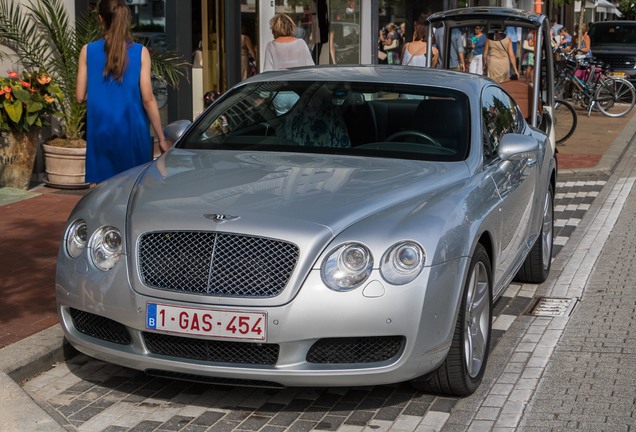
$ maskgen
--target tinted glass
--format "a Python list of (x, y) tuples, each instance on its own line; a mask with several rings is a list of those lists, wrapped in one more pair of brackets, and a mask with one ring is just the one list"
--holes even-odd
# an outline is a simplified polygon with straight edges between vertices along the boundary
[(191, 149), (216, 149), (233, 150), (313, 152), (443, 161), (463, 161), (468, 153), (470, 124), (467, 97), (462, 93), (445, 89), (395, 85), (388, 83), (371, 84), (344, 82), (271, 82), (243, 85), (227, 94), (199, 119), (190, 133), (180, 141), (179, 147)]
[(592, 49), (595, 45), (606, 44), (627, 44), (636, 49), (636, 23), (616, 24), (595, 23), (595, 24), (591, 26), (589, 33)]
[(486, 162), (495, 158), (497, 150), (503, 136), (508, 133), (518, 132), (520, 127), (520, 118), (518, 109), (515, 103), (504, 91), (497, 87), (492, 86), (485, 89), (482, 96), (482, 114), (484, 129), (483, 141), (485, 160)]

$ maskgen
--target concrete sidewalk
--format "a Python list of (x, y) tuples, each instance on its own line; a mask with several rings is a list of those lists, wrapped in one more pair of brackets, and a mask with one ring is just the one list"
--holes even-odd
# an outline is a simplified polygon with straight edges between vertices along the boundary
[[(3, 420), (2, 430), (17, 431), (47, 431), (64, 430), (25, 393), (17, 383), (49, 369), (53, 363), (63, 360), (72, 350), (65, 343), (55, 312), (54, 285), (55, 261), (65, 222), (72, 208), (86, 191), (74, 192), (57, 190), (40, 185), (28, 191), (0, 189), (0, 285), (4, 291), (0, 304), (0, 416)], [(600, 172), (610, 174), (621, 159), (636, 132), (636, 112), (626, 118), (610, 119), (595, 112), (589, 118), (580, 111), (577, 130), (571, 139), (559, 147), (559, 168), (562, 175), (596, 175)]]
[[(615, 142), (623, 148), (609, 148), (602, 159), (609, 160), (613, 153), (619, 155), (611, 169), (612, 175), (568, 241), (565, 252), (558, 255), (553, 262), (550, 277), (542, 285), (533, 285), (535, 297), (564, 303), (563, 313), (551, 315), (524, 314), (516, 318), (506, 330), (506, 342), (497, 346), (491, 356), (484, 385), (473, 395), (459, 401), (442, 432), (489, 431), (511, 432), (604, 431), (632, 431), (636, 412), (634, 387), (636, 372), (636, 359), (634, 301), (636, 294), (633, 283), (636, 240), (632, 234), (636, 202), (636, 192), (633, 187), (636, 182), (636, 117), (633, 117)], [(595, 171), (590, 169), (571, 170), (577, 180)]]

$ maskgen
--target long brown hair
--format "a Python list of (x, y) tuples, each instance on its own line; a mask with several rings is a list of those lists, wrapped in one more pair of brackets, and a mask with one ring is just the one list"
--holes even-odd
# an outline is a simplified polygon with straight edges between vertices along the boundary
[(104, 70), (104, 77), (109, 75), (121, 82), (128, 62), (127, 53), (128, 46), (133, 40), (130, 30), (131, 14), (129, 7), (124, 0), (100, 0), (97, 6), (98, 15), (101, 17), (104, 28), (104, 33), (106, 57), (106, 64)]

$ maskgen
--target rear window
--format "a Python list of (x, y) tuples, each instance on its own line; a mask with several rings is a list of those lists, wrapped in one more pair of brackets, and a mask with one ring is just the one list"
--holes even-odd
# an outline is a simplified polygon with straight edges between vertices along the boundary
[(589, 33), (592, 49), (596, 46), (601, 45), (629, 45), (636, 50), (636, 23), (628, 24), (622, 24), (596, 23), (591, 26)]

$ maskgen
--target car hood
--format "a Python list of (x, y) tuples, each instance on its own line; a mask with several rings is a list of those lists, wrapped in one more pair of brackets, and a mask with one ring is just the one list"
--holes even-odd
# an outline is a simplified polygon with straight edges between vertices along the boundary
[(326, 236), (333, 236), (357, 221), (397, 204), (468, 177), (468, 168), (463, 162), (447, 163), (361, 157), (271, 152), (199, 151), (173, 149), (154, 162), (139, 179), (133, 191), (129, 205), (129, 227), (138, 235), (146, 231), (171, 229), (212, 230), (284, 238), (307, 235), (315, 237), (320, 231)]

